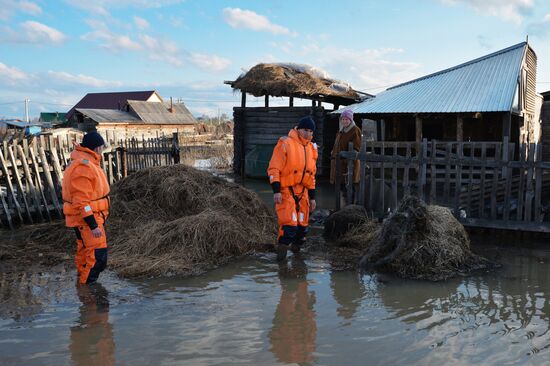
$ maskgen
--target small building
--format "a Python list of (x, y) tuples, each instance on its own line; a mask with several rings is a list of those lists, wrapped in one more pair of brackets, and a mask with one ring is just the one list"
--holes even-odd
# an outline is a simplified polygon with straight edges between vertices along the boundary
[[(151, 92), (101, 93), (89, 94), (74, 107), (69, 113), (69, 125), (82, 131), (97, 130), (106, 136), (117, 134), (117, 138), (146, 137), (155, 137), (159, 135), (170, 135), (175, 132), (186, 132), (191, 134), (195, 132), (196, 120), (183, 103), (162, 102), (162, 98), (156, 91)], [(124, 99), (124, 97), (140, 96), (141, 100)], [(102, 106), (117, 106), (114, 108), (99, 108)], [(77, 107), (80, 105), (97, 106), (95, 107)], [(106, 100), (110, 98), (110, 103)]]
[(424, 138), (443, 141), (509, 141), (515, 144), (517, 152), (520, 143), (550, 143), (550, 134), (541, 140), (540, 113), (542, 98), (536, 91), (537, 56), (526, 41), (459, 65), (392, 87), (367, 100), (349, 106), (355, 113), (358, 118), (367, 119), (377, 126), (379, 132), (377, 139), (383, 141), (420, 141)]
[(22, 137), (38, 135), (42, 132), (41, 126), (37, 123), (32, 123), (14, 119), (9, 120), (0, 120), (0, 141), (4, 140), (8, 140), (11, 138), (22, 138)]
[(541, 93), (543, 97), (543, 101), (541, 109), (541, 129), (542, 151), (542, 156), (544, 161), (550, 161), (550, 90), (545, 92)]
[[(226, 81), (233, 89), (241, 92), (241, 107), (233, 107), (234, 127), (234, 148), (233, 167), (235, 172), (244, 175), (256, 177), (265, 176), (271, 153), (279, 138), (287, 134), (290, 129), (297, 125), (299, 119), (310, 114), (317, 124), (313, 139), (319, 147), (318, 174), (327, 173), (330, 165), (330, 154), (338, 127), (337, 117), (328, 114), (343, 105), (349, 105), (371, 97), (371, 95), (354, 90), (349, 84), (329, 78), (326, 73), (316, 68), (306, 65), (287, 63), (276, 63), (274, 64), (258, 64), (234, 81)], [(247, 94), (265, 98), (262, 106), (247, 106)], [(270, 106), (270, 97), (288, 97), (288, 106)], [(294, 106), (296, 98), (311, 100), (311, 106)]]
[(76, 108), (97, 109), (125, 110), (127, 107), (128, 100), (155, 102), (163, 102), (162, 98), (155, 90), (151, 91), (112, 92), (96, 93), (88, 93), (74, 106), (67, 112), (66, 117), (69, 122), (73, 123), (77, 122), (75, 114)]
[(67, 113), (59, 112), (41, 112), (40, 114), (39, 121), (43, 126), (48, 127), (52, 127), (58, 125), (62, 125), (67, 123)]

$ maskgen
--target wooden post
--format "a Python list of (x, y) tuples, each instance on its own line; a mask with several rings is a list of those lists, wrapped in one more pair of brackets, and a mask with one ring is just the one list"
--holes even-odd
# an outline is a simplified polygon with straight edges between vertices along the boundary
[(316, 101), (314, 100), (312, 100), (312, 107), (315, 107), (316, 105)]
[(527, 189), (525, 203), (525, 214), (524, 221), (531, 221), (532, 215), (533, 200), (535, 196), (533, 185), (533, 179), (535, 163), (534, 159), (535, 153), (535, 144), (529, 144), (528, 170), (527, 177)]
[(21, 179), (15, 158), (13, 152), (11, 145), (8, 149), (8, 153), (12, 168), (18, 190), (19, 195), (22, 197), (28, 219), (31, 224), (34, 223), (30, 210), (30, 207), (27, 200), (27, 192), (23, 189), (23, 185)]
[(434, 161), (436, 157), (436, 140), (432, 140), (431, 152), (430, 157), (431, 158), (430, 165), (431, 169), (430, 170), (430, 188), (429, 201), (432, 205), (436, 203), (436, 192), (437, 178), (436, 165)]
[(457, 146), (457, 156), (458, 160), (456, 166), (455, 190), (454, 209), (454, 214), (456, 218), (460, 218), (460, 196), (462, 181), (461, 183), (462, 173), (462, 169), (463, 147), (463, 142), (459, 142)]
[(265, 107), (268, 108), (269, 106), (269, 95), (266, 94), (265, 97)]
[(36, 188), (33, 182), (30, 169), (28, 165), (27, 157), (25, 156), (24, 151), (21, 146), (17, 146), (18, 151), (23, 168), (28, 189), (31, 193), (33, 198), (35, 210), (37, 212), (40, 222), (44, 220), (41, 210), (41, 204), (39, 196)]
[[(4, 157), (4, 154), (0, 150), (0, 160), (1, 168), (6, 180), (8, 191), (8, 195), (11, 195), (12, 200), (15, 206), (18, 217), (21, 223), (23, 222), (22, 211), (21, 207), (16, 197), (15, 191), (12, 184), (8, 168), (7, 163)], [(5, 151), (8, 151), (7, 147)]]
[[(353, 201), (353, 180), (354, 164), (354, 160), (348, 157), (347, 162), (347, 184), (346, 191), (347, 195), (346, 200), (347, 200), (346, 205), (355, 203)], [(353, 143), (349, 141), (348, 146), (348, 152), (352, 153), (354, 150)]]
[(38, 148), (41, 160), (42, 167), (44, 172), (49, 189), (51, 198), (59, 217), (62, 218), (62, 212), (54, 186), (52, 177), (51, 176), (50, 168), (48, 163), (46, 157), (43, 147), (39, 146)]
[(241, 107), (244, 108), (246, 107), (246, 92), (242, 91), (241, 94)]
[(542, 168), (538, 165), (542, 159), (542, 146), (540, 143), (535, 145), (536, 151), (535, 155), (536, 159), (535, 168), (535, 199), (534, 214), (534, 218), (536, 222), (542, 222), (542, 206), (541, 202), (542, 196), (542, 183), (543, 173)]
[(503, 133), (502, 140), (505, 141), (506, 139), (510, 140), (511, 132), (511, 113), (507, 112), (509, 113), (503, 113), (502, 116), (502, 135)]
[(398, 203), (397, 181), (397, 166), (398, 162), (397, 157), (398, 159), (397, 148), (397, 143), (393, 143), (393, 152), (392, 173), (392, 179), (391, 183), (392, 195), (392, 203), (391, 201), (392, 213), (396, 210)]
[(361, 157), (360, 164), (360, 178), (359, 195), (359, 199), (358, 204), (365, 207), (365, 201), (366, 179), (366, 136), (363, 134), (360, 147), (359, 156)]
[[(497, 211), (496, 207), (497, 199), (498, 181), (500, 172), (500, 167), (495, 167), (493, 171), (493, 175), (491, 195), (491, 219), (496, 221), (497, 215)], [(501, 144), (495, 144), (495, 155), (494, 159), (497, 164), (502, 161), (501, 156)]]
[(415, 121), (416, 141), (419, 145), (422, 141), (422, 118), (416, 116)]
[(451, 160), (450, 162), (452, 151), (452, 144), (453, 143), (450, 142), (446, 143), (445, 157), (446, 161), (445, 177), (444, 188), (444, 192), (445, 202), (450, 203), (451, 201), (450, 191), (451, 171)]
[(289, 98), (289, 107), (293, 107), (294, 103), (294, 99), (291, 95)]
[(479, 203), (480, 207), (479, 216), (480, 218), (484, 218), (485, 214), (484, 212), (485, 206), (485, 184), (486, 174), (487, 152), (487, 146), (485, 142), (483, 142), (482, 145), (481, 157), (482, 161), (483, 164), (481, 168), (480, 185), (480, 196)]
[(39, 167), (36, 157), (34, 153), (34, 148), (30, 146), (29, 151), (32, 165), (36, 179), (36, 185), (41, 195), (48, 218), (49, 221), (53, 221), (52, 220), (49, 210), (49, 206), (45, 196), (44, 189), (40, 176)]
[(385, 197), (384, 193), (385, 187), (385, 166), (384, 161), (385, 149), (385, 145), (384, 141), (381, 142), (380, 153), (381, 160), (380, 165), (380, 201), (381, 203), (380, 207), (381, 211), (381, 216), (379, 217), (383, 217), (385, 213)]
[(409, 172), (411, 156), (411, 144), (407, 142), (406, 149), (406, 160), (404, 169), (403, 186), (404, 192), (404, 196), (406, 196), (410, 195), (409, 173)]
[(456, 137), (458, 142), (462, 142), (463, 140), (463, 118), (459, 115), (457, 115), (456, 126)]
[(472, 215), (472, 199), (473, 181), (474, 171), (475, 149), (475, 144), (473, 141), (470, 145), (469, 164), (470, 164), (469, 169), (468, 183), (467, 190), (467, 206), (466, 211), (469, 217), (473, 216)]
[(523, 217), (523, 213), (525, 193), (525, 188), (526, 172), (524, 164), (526, 160), (526, 156), (525, 145), (523, 142), (520, 142), (519, 146), (519, 156), (521, 164), (522, 164), (519, 170), (519, 182), (518, 193), (517, 200), (518, 198), (516, 220), (521, 221)]
[(340, 196), (341, 196), (340, 190), (341, 180), (341, 175), (342, 171), (340, 156), (338, 155), (336, 156), (335, 167), (336, 174), (335, 177), (335, 199), (336, 197), (335, 205), (336, 211), (340, 210), (341, 208)]

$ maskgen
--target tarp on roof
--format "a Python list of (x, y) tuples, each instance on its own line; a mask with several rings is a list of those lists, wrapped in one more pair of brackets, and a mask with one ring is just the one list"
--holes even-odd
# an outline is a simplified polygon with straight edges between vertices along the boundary
[[(511, 110), (515, 94), (518, 88), (518, 79), (525, 50), (527, 46), (526, 41), (516, 45), (442, 71), (392, 87), (363, 102), (351, 105), (345, 108), (361, 114), (436, 113), (486, 112), (503, 112)], [(342, 112), (343, 108), (333, 113)]]
[(157, 124), (195, 124), (196, 120), (185, 106), (183, 103), (176, 103), (172, 104), (172, 113), (170, 110), (170, 103), (148, 102), (129, 100), (128, 103), (131, 109), (144, 123)]

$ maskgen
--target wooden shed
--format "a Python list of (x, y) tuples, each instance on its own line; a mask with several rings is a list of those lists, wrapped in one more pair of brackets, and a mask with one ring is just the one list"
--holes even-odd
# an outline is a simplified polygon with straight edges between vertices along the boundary
[[(265, 176), (270, 157), (274, 147), (280, 137), (288, 134), (289, 130), (296, 126), (300, 118), (311, 114), (316, 123), (316, 130), (313, 138), (319, 147), (318, 174), (326, 174), (330, 165), (330, 153), (338, 127), (338, 117), (329, 114), (341, 106), (358, 102), (372, 96), (355, 90), (349, 84), (329, 78), (323, 71), (307, 65), (282, 63), (278, 64), (258, 64), (234, 81), (226, 81), (234, 90), (241, 90), (241, 107), (234, 107), (234, 152), (233, 165), (235, 173), (255, 177)], [(251, 107), (246, 104), (247, 94), (265, 98), (263, 107)], [(270, 106), (270, 97), (288, 97), (288, 106)], [(311, 106), (295, 106), (293, 101), (297, 98), (311, 100)]]
[(357, 116), (377, 125), (379, 133), (377, 137), (378, 141), (414, 141), (419, 142), (423, 139), (443, 141), (508, 141), (515, 144), (517, 150), (521, 143), (533, 143), (537, 144), (541, 142), (540, 109), (542, 98), (536, 91), (537, 55), (526, 41), (470, 61), (390, 88), (367, 100), (350, 106)]

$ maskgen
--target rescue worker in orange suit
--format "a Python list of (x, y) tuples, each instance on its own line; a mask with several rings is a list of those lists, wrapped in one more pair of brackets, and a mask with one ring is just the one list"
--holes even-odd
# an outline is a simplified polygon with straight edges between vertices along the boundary
[(63, 210), (66, 221), (66, 226), (74, 228), (77, 246), (75, 261), (80, 283), (82, 284), (95, 282), (101, 272), (105, 269), (107, 262), (107, 242), (104, 223), (109, 211), (109, 199), (108, 195), (110, 190), (108, 182), (100, 164), (102, 153), (105, 143), (100, 134), (94, 131), (88, 133), (84, 136), (81, 144), (76, 146), (71, 155), (71, 162), (65, 170), (62, 185), (62, 195), (64, 203)]
[(299, 120), (298, 126), (291, 130), (287, 136), (280, 138), (274, 149), (268, 168), (268, 174), (274, 195), (275, 207), (278, 219), (279, 227), (277, 250), (277, 261), (285, 260), (289, 248), (295, 253), (299, 253), (301, 247), (305, 241), (305, 237), (308, 230), (309, 214), (316, 208), (315, 193), (315, 186), (316, 162), (318, 155), (316, 144), (311, 142), (315, 128), (315, 122), (309, 115)]

